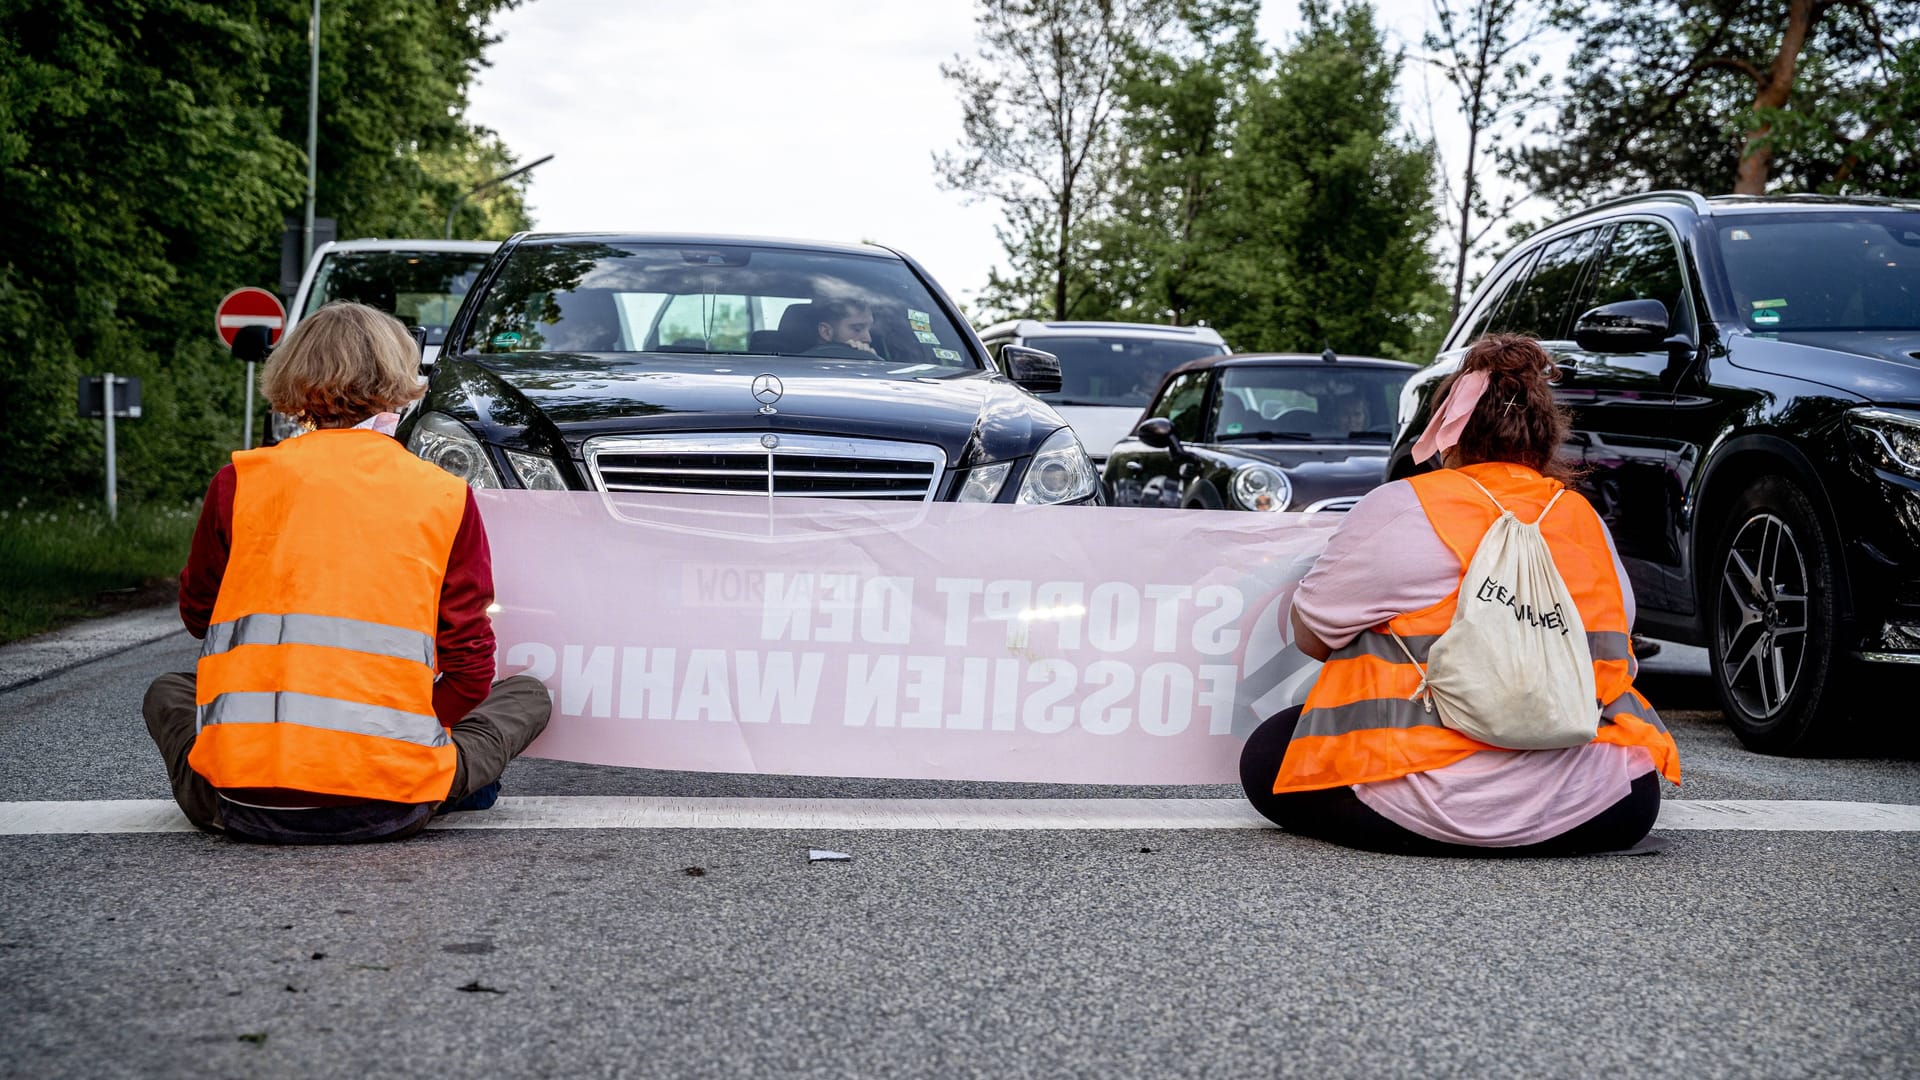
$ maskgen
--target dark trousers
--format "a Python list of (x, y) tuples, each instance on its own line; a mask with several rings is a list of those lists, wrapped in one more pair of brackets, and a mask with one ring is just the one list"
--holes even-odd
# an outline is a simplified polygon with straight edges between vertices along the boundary
[(1529, 845), (1491, 848), (1446, 843), (1417, 834), (1384, 817), (1362, 802), (1350, 787), (1276, 794), (1271, 790), (1302, 710), (1295, 706), (1269, 719), (1247, 740), (1240, 760), (1241, 781), (1251, 803), (1262, 815), (1288, 831), (1358, 849), (1383, 853), (1487, 857), (1563, 856), (1625, 850), (1646, 837), (1659, 814), (1660, 795), (1656, 774), (1652, 771), (1633, 781), (1630, 793), (1594, 817), (1557, 836)]
[[(457, 749), (457, 763), (445, 804), (456, 803), (499, 778), (513, 758), (519, 754), (545, 729), (553, 704), (545, 685), (528, 676), (515, 676), (494, 684), (488, 697), (448, 732)], [(222, 799), (210, 783), (187, 764), (196, 736), (196, 678), (193, 672), (161, 674), (151, 685), (142, 706), (148, 730), (164, 761), (176, 801), (189, 820), (202, 829), (222, 828)], [(381, 837), (391, 839), (417, 832), (431, 815), (418, 815), (412, 827)]]

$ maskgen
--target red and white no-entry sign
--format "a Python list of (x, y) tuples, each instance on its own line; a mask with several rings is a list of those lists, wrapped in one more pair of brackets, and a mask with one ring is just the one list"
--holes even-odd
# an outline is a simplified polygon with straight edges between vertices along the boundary
[(270, 328), (270, 344), (277, 344), (284, 330), (287, 312), (278, 297), (263, 289), (255, 287), (242, 287), (232, 291), (221, 300), (216, 310), (216, 331), (222, 341), (231, 349), (239, 329), (251, 325), (264, 325)]

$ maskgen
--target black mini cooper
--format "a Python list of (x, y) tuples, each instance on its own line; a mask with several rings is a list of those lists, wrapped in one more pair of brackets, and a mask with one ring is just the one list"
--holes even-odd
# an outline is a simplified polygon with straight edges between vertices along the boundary
[(397, 432), (414, 452), (479, 487), (1053, 504), (1100, 502), (1099, 476), (1063, 418), (1031, 394), (1060, 388), (1058, 361), (1037, 349), (1012, 349), (1003, 376), (947, 297), (911, 259), (885, 248), (694, 236), (521, 234), (501, 245), (450, 325), (424, 399)]
[(1402, 386), (1418, 368), (1398, 361), (1327, 354), (1227, 354), (1188, 362), (1167, 374), (1133, 434), (1113, 448), (1103, 475), (1110, 504), (1126, 506), (1239, 510), (1263, 512), (1345, 510), (1384, 479), (1395, 408)]
[(1608, 524), (1638, 601), (1639, 630), (1706, 648), (1730, 724), (1746, 746), (1774, 753), (1808, 749), (1836, 731), (1850, 705), (1890, 718), (1914, 715), (1911, 695), (1876, 698), (1860, 691), (1912, 688), (1920, 671), (1920, 202), (1799, 196), (1706, 198), (1685, 192), (1662, 192), (1602, 204), (1543, 229), (1496, 264), (1452, 328), (1436, 364), (1407, 384), (1391, 475), (1413, 471), (1409, 447), (1428, 421), (1432, 388), (1482, 332), (1520, 332), (1540, 339), (1559, 362), (1558, 396), (1575, 417), (1569, 453), (1588, 469), (1584, 489)]

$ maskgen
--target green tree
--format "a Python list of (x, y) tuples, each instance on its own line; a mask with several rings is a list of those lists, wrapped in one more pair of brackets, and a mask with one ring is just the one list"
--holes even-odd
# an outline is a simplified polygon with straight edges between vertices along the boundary
[(942, 66), (942, 74), (960, 90), (964, 132), (959, 148), (935, 155), (935, 168), (944, 187), (1000, 203), (1005, 219), (996, 231), (1011, 265), (1011, 275), (993, 274), (981, 301), (985, 307), (1024, 315), (1044, 309), (1056, 319), (1078, 314), (1088, 281), (1081, 269), (1091, 233), (1105, 209), (1114, 167), (1113, 126), (1119, 104), (1118, 84), (1129, 49), (1156, 41), (1169, 16), (1170, 0), (982, 0), (975, 59), (957, 57)]
[(1126, 320), (1189, 324), (1196, 296), (1207, 287), (1220, 240), (1212, 226), (1233, 159), (1234, 115), (1268, 63), (1254, 25), (1260, 8), (1256, 0), (1190, 0), (1179, 7), (1180, 30), (1163, 49), (1133, 48), (1120, 84), (1124, 113), (1121, 125), (1119, 178), (1110, 211), (1093, 231), (1087, 262), (1101, 315)]
[(1554, 22), (1578, 37), (1563, 101), (1540, 142), (1517, 155), (1523, 176), (1536, 188), (1566, 205), (1647, 188), (1686, 188), (1705, 192), (1824, 191), (1920, 195), (1920, 92), (1914, 88), (1920, 69), (1920, 2), (1911, 0), (1616, 0), (1599, 6), (1565, 4), (1555, 9)]
[(1432, 191), (1433, 148), (1401, 133), (1394, 92), (1402, 58), (1389, 48), (1369, 6), (1359, 2), (1334, 11), (1321, 0), (1307, 0), (1302, 9), (1307, 23), (1300, 37), (1278, 55), (1271, 75), (1252, 86), (1234, 122), (1232, 167), (1224, 174), (1211, 246), (1212, 277), (1197, 292), (1191, 311), (1215, 325), (1238, 350), (1318, 351), (1325, 344), (1342, 353), (1425, 358), (1446, 313), (1431, 241), (1437, 222)]
[[(122, 487), (127, 497), (193, 497), (240, 438), (242, 372), (213, 337), (212, 307), (230, 287), (276, 281), (283, 216), (299, 211), (304, 193), (308, 5), (302, 0), (262, 0), (213, 5), (186, 0), (0, 0), (0, 287), (0, 401), (0, 490), (25, 494), (92, 493), (101, 483), (100, 423), (76, 416), (76, 378), (109, 370), (143, 378), (145, 415), (119, 427)], [(332, 0), (323, 33), (320, 213), (337, 215), (343, 235), (439, 235), (450, 194), (463, 189), (468, 154), (503, 156), (505, 149), (463, 120), (464, 93), (488, 40), (483, 27), (502, 3), (491, 0)], [(511, 211), (513, 192), (475, 213)]]

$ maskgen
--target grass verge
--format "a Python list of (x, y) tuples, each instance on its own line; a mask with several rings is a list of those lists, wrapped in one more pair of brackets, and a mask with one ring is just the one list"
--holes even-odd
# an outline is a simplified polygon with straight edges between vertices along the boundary
[(171, 602), (176, 593), (177, 575), (185, 562), (198, 514), (197, 504), (122, 506), (117, 521), (109, 521), (103, 505), (72, 502), (34, 505), (23, 499), (15, 506), (0, 508), (0, 642), (18, 640), (80, 619)]

